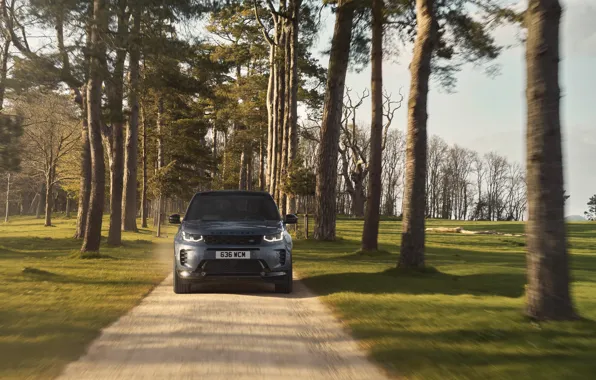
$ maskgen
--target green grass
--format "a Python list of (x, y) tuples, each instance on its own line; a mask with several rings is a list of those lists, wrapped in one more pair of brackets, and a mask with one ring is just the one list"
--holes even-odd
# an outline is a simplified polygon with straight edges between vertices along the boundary
[[(573, 294), (579, 313), (587, 319), (579, 322), (535, 324), (523, 317), (525, 274), (524, 237), (428, 233), (427, 238), (427, 264), (433, 268), (423, 273), (398, 271), (394, 268), (399, 250), (400, 224), (394, 220), (381, 222), (380, 252), (358, 254), (362, 222), (343, 218), (337, 223), (340, 239), (333, 243), (296, 240), (295, 267), (310, 288), (319, 293), (349, 327), (373, 358), (392, 373), (411, 379), (591, 379), (596, 371), (596, 287), (596, 224), (582, 223), (569, 225), (573, 278)], [(55, 218), (55, 228), (44, 228), (40, 219), (16, 218), (7, 225), (0, 225), (0, 379), (50, 378), (58, 374), (65, 364), (79, 357), (101, 329), (129, 310), (162, 279), (170, 268), (170, 257), (156, 254), (156, 242), (170, 246), (171, 239), (153, 239), (149, 230), (124, 234), (124, 246), (115, 248), (103, 246), (100, 255), (79, 253), (80, 242), (71, 238), (74, 228), (73, 220)], [(494, 230), (517, 233), (524, 232), (522, 223), (458, 222), (429, 221), (428, 226), (459, 226), (473, 230)]]
[[(158, 283), (163, 279), (170, 268), (170, 261), (156, 253), (154, 241), (149, 230), (142, 230), (138, 233), (123, 233), (123, 247), (107, 247), (104, 239), (100, 255), (79, 253), (81, 242), (72, 238), (74, 231), (74, 221), (57, 217), (54, 221), (55, 228), (43, 228), (43, 220), (31, 218), (13, 218), (9, 224), (0, 224), (0, 379), (48, 379), (58, 374), (65, 364), (78, 358), (103, 327), (107, 326), (134, 306)], [(104, 219), (104, 228), (108, 228), (108, 222)]]
[[(410, 379), (592, 379), (596, 373), (596, 301), (596, 223), (579, 223), (569, 225), (571, 260), (574, 282), (571, 290), (578, 310), (586, 321), (535, 324), (523, 316), (525, 277), (524, 237), (427, 233), (426, 264), (435, 269), (425, 273), (405, 272), (394, 269), (399, 251), (401, 224), (395, 221), (381, 221), (380, 253), (373, 255), (359, 255), (362, 221), (341, 219), (338, 223), (339, 240), (335, 242), (296, 241), (294, 257), (296, 269), (309, 287), (321, 296), (347, 325), (373, 358), (391, 373)], [(523, 224), (511, 222), (457, 222), (429, 221), (426, 226), (460, 226), (472, 230), (496, 230), (504, 232), (523, 233)]]

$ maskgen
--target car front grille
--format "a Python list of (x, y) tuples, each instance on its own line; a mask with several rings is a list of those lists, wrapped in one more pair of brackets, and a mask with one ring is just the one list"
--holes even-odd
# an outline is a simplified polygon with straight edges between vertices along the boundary
[(261, 235), (205, 235), (204, 238), (205, 243), (211, 245), (257, 245), (261, 243), (263, 236)]
[(264, 270), (259, 260), (250, 259), (250, 260), (241, 259), (237, 260), (231, 259), (217, 259), (213, 260), (207, 260), (202, 267), (202, 271), (208, 275), (227, 275), (231, 274), (240, 275), (258, 275)]

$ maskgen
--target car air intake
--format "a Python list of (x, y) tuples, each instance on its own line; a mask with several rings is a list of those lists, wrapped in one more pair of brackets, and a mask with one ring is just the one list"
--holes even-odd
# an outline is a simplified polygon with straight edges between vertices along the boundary
[(180, 253), (180, 263), (182, 266), (186, 266), (187, 262), (187, 252), (185, 250), (181, 250)]
[(280, 265), (285, 265), (286, 261), (286, 252), (285, 250), (281, 250), (278, 252), (279, 256), (279, 261)]
[(204, 240), (206, 244), (213, 245), (257, 245), (261, 243), (263, 236), (261, 235), (204, 235)]

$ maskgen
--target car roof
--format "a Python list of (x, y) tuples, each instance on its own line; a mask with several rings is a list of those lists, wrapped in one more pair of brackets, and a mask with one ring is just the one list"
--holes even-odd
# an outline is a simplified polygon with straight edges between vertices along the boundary
[(264, 191), (259, 191), (237, 190), (213, 190), (211, 191), (206, 191), (198, 192), (194, 195), (196, 196), (203, 195), (258, 195), (271, 197), (271, 193)]

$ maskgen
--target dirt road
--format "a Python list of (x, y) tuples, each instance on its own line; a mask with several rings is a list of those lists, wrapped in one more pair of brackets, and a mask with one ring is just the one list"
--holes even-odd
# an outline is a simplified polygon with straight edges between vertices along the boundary
[(92, 379), (96, 380), (121, 379), (197, 379), (205, 380), (284, 379), (298, 380), (307, 379), (388, 379), (385, 375), (369, 361), (325, 306), (299, 282), (295, 281), (295, 292), (289, 296), (270, 293), (267, 285), (241, 285), (247, 294), (229, 294), (230, 288), (206, 289), (209, 293), (175, 295), (171, 288), (171, 275), (135, 308), (110, 327), (106, 328), (81, 359), (67, 366), (60, 379)]

